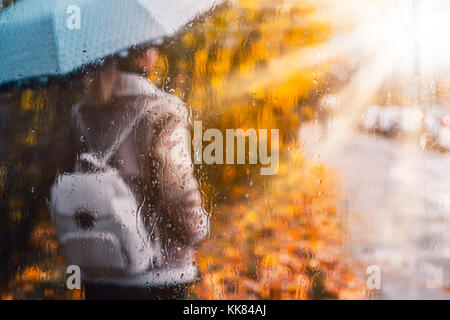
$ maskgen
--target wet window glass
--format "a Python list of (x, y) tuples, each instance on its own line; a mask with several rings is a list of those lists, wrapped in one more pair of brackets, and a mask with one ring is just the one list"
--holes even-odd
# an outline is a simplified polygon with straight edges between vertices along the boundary
[(347, 1), (309, 0), (149, 1), (145, 0), (77, 1), (2, 0), (0, 10), (0, 299), (13, 299), (331, 299), (448, 299), (450, 290), (449, 264), (450, 164), (450, 46), (446, 43), (450, 14), (450, 0)]

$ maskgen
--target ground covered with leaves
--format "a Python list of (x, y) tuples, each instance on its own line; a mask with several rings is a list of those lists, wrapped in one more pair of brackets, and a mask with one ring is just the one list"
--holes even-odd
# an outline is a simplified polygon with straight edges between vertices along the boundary
[[(291, 152), (288, 160), (269, 184), (248, 195), (246, 201), (236, 202), (232, 201), (220, 209), (217, 217), (213, 217), (212, 228), (212, 236), (202, 244), (199, 254), (199, 264), (203, 280), (193, 289), (193, 296), (205, 299), (353, 299), (364, 297), (365, 289), (352, 273), (343, 244), (345, 233), (345, 213), (338, 210), (340, 196), (338, 187), (332, 171), (315, 162), (304, 160), (300, 152)], [(243, 190), (235, 190), (237, 198)]]

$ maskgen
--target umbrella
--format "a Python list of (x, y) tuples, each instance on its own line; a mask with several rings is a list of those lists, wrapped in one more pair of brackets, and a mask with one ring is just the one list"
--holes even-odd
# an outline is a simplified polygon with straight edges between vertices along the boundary
[(164, 37), (173, 35), (196, 17), (218, 4), (219, 0), (51, 0), (19, 0), (16, 4), (0, 11), (0, 85), (12, 82), (18, 82), (32, 78), (43, 78), (53, 76), (63, 76), (87, 64), (95, 63), (106, 57), (131, 47), (159, 41)]

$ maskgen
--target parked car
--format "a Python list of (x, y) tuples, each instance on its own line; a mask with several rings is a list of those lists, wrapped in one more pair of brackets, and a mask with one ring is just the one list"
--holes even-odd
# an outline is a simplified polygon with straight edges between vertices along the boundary
[(388, 136), (401, 135), (410, 135), (419, 134), (421, 127), (421, 123), (423, 115), (419, 108), (406, 106), (384, 106), (370, 105), (367, 109), (362, 118), (361, 127), (364, 131), (371, 132), (376, 132), (376, 133)]
[(420, 141), (421, 148), (432, 147), (436, 147), (439, 149), (450, 150), (450, 110), (438, 105), (428, 108), (424, 116), (420, 108), (405, 106), (384, 106), (372, 105), (367, 107), (363, 115), (361, 122), (361, 130), (368, 132), (372, 132), (390, 137), (400, 135), (409, 136), (421, 134), (422, 128), (422, 120), (424, 121), (425, 131), (421, 136)]
[(442, 148), (446, 150), (450, 150), (450, 110), (444, 108), (440, 106), (433, 106), (427, 113), (425, 117), (425, 125), (426, 129), (429, 134), (431, 140), (437, 147)]

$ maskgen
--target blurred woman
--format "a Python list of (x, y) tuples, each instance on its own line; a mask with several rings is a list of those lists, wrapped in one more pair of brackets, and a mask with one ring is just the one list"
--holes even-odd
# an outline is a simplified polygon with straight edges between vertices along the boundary
[[(81, 82), (85, 92), (85, 99), (74, 107), (74, 131), (72, 143), (77, 145), (77, 156), (87, 151), (102, 154), (115, 143), (125, 127), (135, 120), (136, 124), (131, 131), (119, 144), (107, 164), (114, 168), (132, 191), (139, 206), (137, 217), (145, 226), (146, 230), (160, 250), (160, 258), (138, 274), (132, 273), (111, 274), (105, 269), (104, 274), (89, 274), (89, 270), (83, 270), (83, 265), (90, 264), (81, 258), (70, 257), (70, 250), (65, 253), (69, 262), (80, 265), (87, 299), (177, 299), (184, 298), (188, 287), (197, 277), (194, 245), (207, 234), (208, 226), (208, 217), (202, 208), (198, 184), (194, 176), (186, 134), (188, 127), (188, 112), (181, 100), (160, 90), (149, 81), (146, 76), (153, 71), (157, 60), (157, 53), (155, 49), (139, 50), (131, 49), (125, 57), (118, 56), (107, 60), (104, 66), (89, 73), (82, 78)], [(124, 243), (122, 249), (134, 244)], [(82, 247), (81, 241), (77, 246)]]

